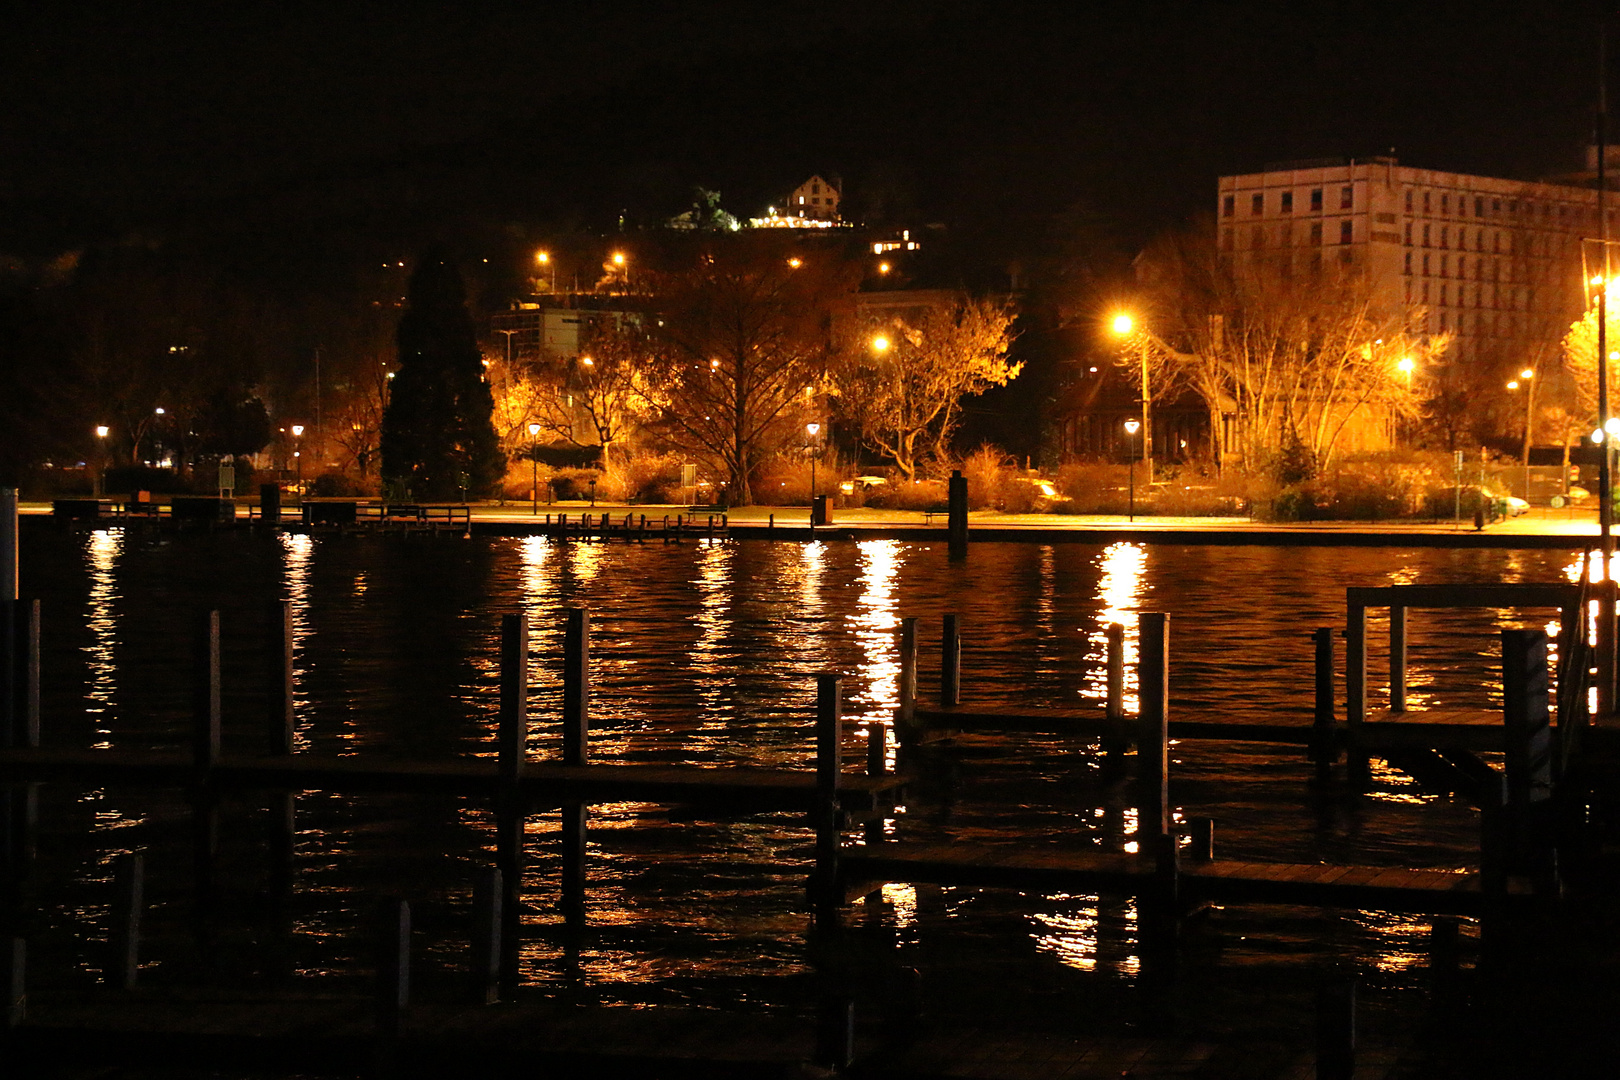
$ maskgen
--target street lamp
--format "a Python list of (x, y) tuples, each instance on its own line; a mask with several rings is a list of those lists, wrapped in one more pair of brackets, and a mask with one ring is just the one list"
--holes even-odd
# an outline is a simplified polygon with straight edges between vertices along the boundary
[(629, 291), (630, 284), (628, 262), (626, 254), (622, 251), (614, 251), (611, 256), (611, 261), (614, 267), (622, 272), (622, 281), (625, 292)]
[(882, 334), (877, 334), (871, 340), (871, 346), (874, 352), (881, 354), (887, 351), (891, 346), (891, 342), (889, 338)]
[(297, 472), (297, 488), (301, 504), (304, 498), (303, 467), (301, 456), (301, 437), (304, 431), (304, 425), (293, 425), (291, 431), (296, 441), (294, 455)]
[(1129, 476), (1129, 521), (1134, 522), (1134, 476), (1136, 456), (1135, 451), (1135, 437), (1141, 426), (1140, 422), (1134, 418), (1125, 421), (1124, 427), (1130, 437)]
[(1146, 329), (1137, 332), (1133, 317), (1126, 313), (1119, 313), (1112, 320), (1112, 328), (1115, 335), (1125, 339), (1137, 337), (1140, 348), (1141, 406), (1142, 451), (1146, 481), (1150, 486), (1153, 478), (1151, 410), (1151, 394), (1149, 372), (1149, 335)]
[(536, 422), (531, 422), (526, 426), (531, 438), (530, 450), (531, 464), (531, 516), (537, 516), (538, 509), (537, 463), (537, 437), (542, 426)]
[(817, 460), (815, 442), (821, 428), (820, 424), (816, 422), (806, 423), (807, 445), (810, 452), (811, 474), (811, 496), (810, 527), (814, 529), (816, 522), (816, 500), (817, 494), (816, 471)]
[(1509, 381), (1506, 385), (1509, 391), (1518, 391), (1522, 388), (1524, 392), (1526, 423), (1523, 445), (1524, 497), (1526, 502), (1530, 502), (1530, 465), (1529, 461), (1533, 430), (1534, 368), (1527, 367), (1522, 369), (1517, 380)]
[(549, 283), (548, 288), (551, 293), (555, 293), (555, 270), (549, 252), (542, 250), (536, 253), (536, 264), (548, 271)]
[(109, 426), (99, 425), (95, 429), (96, 437), (100, 440), (97, 467), (93, 475), (93, 496), (100, 497), (103, 493), (105, 463), (107, 459), (106, 448), (106, 440), (110, 431)]

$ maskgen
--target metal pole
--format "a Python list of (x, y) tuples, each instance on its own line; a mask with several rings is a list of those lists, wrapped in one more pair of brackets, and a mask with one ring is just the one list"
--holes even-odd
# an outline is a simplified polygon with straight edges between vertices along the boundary
[(530, 449), (531, 459), (531, 516), (537, 516), (538, 510), (537, 467), (537, 459), (535, 448), (532, 444)]
[[(1134, 477), (1136, 458), (1135, 447), (1134, 444), (1131, 449), (1129, 468), (1129, 511), (1128, 520), (1134, 524)], [(1134, 435), (1131, 441), (1135, 443)]]
[(1597, 130), (1597, 199), (1600, 245), (1602, 249), (1602, 282), (1598, 294), (1597, 327), (1597, 367), (1599, 428), (1602, 433), (1599, 482), (1601, 547), (1604, 581), (1609, 580), (1613, 552), (1612, 523), (1612, 448), (1607, 426), (1609, 418), (1608, 383), (1607, 305), (1606, 300), (1610, 276), (1606, 197), (1606, 139), (1607, 135), (1606, 54), (1606, 24), (1599, 23), (1599, 72)]
[(1144, 332), (1141, 351), (1142, 405), (1142, 444), (1145, 473), (1145, 482), (1151, 486), (1153, 479), (1152, 446), (1152, 431), (1150, 421), (1151, 393), (1149, 383), (1149, 357), (1147, 336)]

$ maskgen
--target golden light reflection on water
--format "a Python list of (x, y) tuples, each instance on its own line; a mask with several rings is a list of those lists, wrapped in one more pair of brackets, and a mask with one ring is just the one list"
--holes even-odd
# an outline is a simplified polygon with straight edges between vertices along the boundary
[(1034, 937), (1037, 951), (1053, 954), (1064, 965), (1084, 971), (1093, 971), (1097, 964), (1100, 897), (1094, 895), (1070, 896), (1059, 894), (1047, 898), (1053, 901), (1066, 901), (1078, 903), (1078, 909), (1068, 913), (1036, 913), (1030, 917), (1036, 929)]
[[(307, 732), (310, 726), (308, 695), (306, 691), (309, 659), (311, 654), (308, 643), (314, 632), (310, 616), (311, 574), (316, 542), (312, 535), (283, 532), (280, 536), (283, 558), (284, 596), (290, 601), (294, 663), (294, 750), (300, 752), (310, 750)], [(353, 723), (344, 709), (339, 736), (347, 742), (353, 739)], [(363, 582), (356, 580), (357, 592), (364, 592)]]
[(597, 577), (602, 565), (606, 545), (581, 541), (568, 546), (570, 569), (580, 585), (587, 585)]
[(895, 928), (901, 930), (908, 929), (916, 924), (917, 898), (915, 887), (909, 884), (889, 883), (882, 886), (881, 895), (883, 902), (892, 908)]
[[(700, 703), (699, 730), (713, 732), (723, 729), (732, 710), (726, 684), (731, 668), (726, 642), (732, 619), (733, 592), (732, 581), (733, 546), (714, 541), (700, 544), (697, 562), (697, 576), (692, 583), (698, 592), (698, 608), (693, 618), (698, 630), (698, 636), (691, 649), (691, 667), (694, 677), (696, 695)], [(709, 750), (715, 741), (712, 735), (695, 745), (694, 750)]]
[(1147, 560), (1146, 546), (1137, 543), (1121, 542), (1111, 545), (1102, 552), (1099, 562), (1101, 575), (1098, 586), (1098, 597), (1101, 607), (1097, 623), (1088, 636), (1087, 671), (1083, 696), (1101, 703), (1107, 700), (1107, 626), (1117, 622), (1124, 626), (1125, 693), (1124, 709), (1134, 712), (1138, 703), (1136, 673), (1138, 649), (1137, 618), (1144, 589), (1142, 579)]
[(86, 542), (86, 557), (89, 569), (89, 589), (87, 601), (86, 624), (91, 640), (84, 648), (87, 658), (86, 712), (99, 739), (91, 745), (96, 749), (110, 749), (110, 719), (117, 688), (117, 661), (116, 657), (118, 616), (115, 605), (118, 598), (116, 570), (126, 542), (122, 528), (90, 532)]
[(874, 724), (884, 729), (885, 756), (890, 768), (894, 767), (897, 745), (888, 721), (899, 704), (898, 696), (900, 667), (897, 634), (899, 621), (896, 585), (903, 561), (903, 545), (895, 540), (871, 540), (858, 543), (862, 591), (857, 602), (857, 609), (848, 619), (863, 655), (859, 670), (863, 684), (848, 699), (850, 717), (860, 725), (860, 733), (863, 739)]

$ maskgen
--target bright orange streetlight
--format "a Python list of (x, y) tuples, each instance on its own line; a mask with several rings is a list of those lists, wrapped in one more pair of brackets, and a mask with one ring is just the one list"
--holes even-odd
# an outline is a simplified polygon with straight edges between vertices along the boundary
[(1132, 333), (1134, 329), (1134, 321), (1129, 314), (1122, 313), (1116, 315), (1112, 321), (1112, 328), (1115, 335), (1126, 336)]
[[(1140, 358), (1142, 453), (1147, 484), (1151, 485), (1153, 470), (1152, 448), (1151, 401), (1148, 342), (1148, 334), (1139, 335)], [(1121, 312), (1112, 319), (1112, 330), (1118, 337), (1127, 338), (1135, 333), (1134, 319), (1130, 314)]]
[(877, 334), (871, 340), (871, 346), (874, 352), (883, 353), (890, 349), (891, 343), (888, 337), (882, 334)]

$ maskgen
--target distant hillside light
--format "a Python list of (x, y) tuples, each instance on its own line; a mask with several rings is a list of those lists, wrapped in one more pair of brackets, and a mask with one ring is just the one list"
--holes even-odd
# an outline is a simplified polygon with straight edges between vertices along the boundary
[(798, 269), (802, 264), (802, 260), (798, 257), (795, 256), (788, 259), (788, 265), (792, 268)]
[(875, 352), (882, 353), (887, 351), (890, 346), (890, 340), (885, 336), (880, 334), (873, 337), (871, 341), (872, 348)]
[(1134, 330), (1134, 322), (1131, 316), (1127, 314), (1120, 314), (1115, 316), (1112, 323), (1112, 328), (1114, 333), (1121, 336), (1128, 335)]
[(109, 434), (109, 426), (101, 425), (95, 428), (95, 432), (98, 438), (106, 438)]
[(538, 264), (543, 265), (548, 264), (550, 260), (549, 253), (545, 251), (540, 251), (536, 253), (536, 260)]
[(614, 252), (612, 255), (612, 262), (617, 266), (624, 266), (626, 261), (625, 255), (621, 252)]

